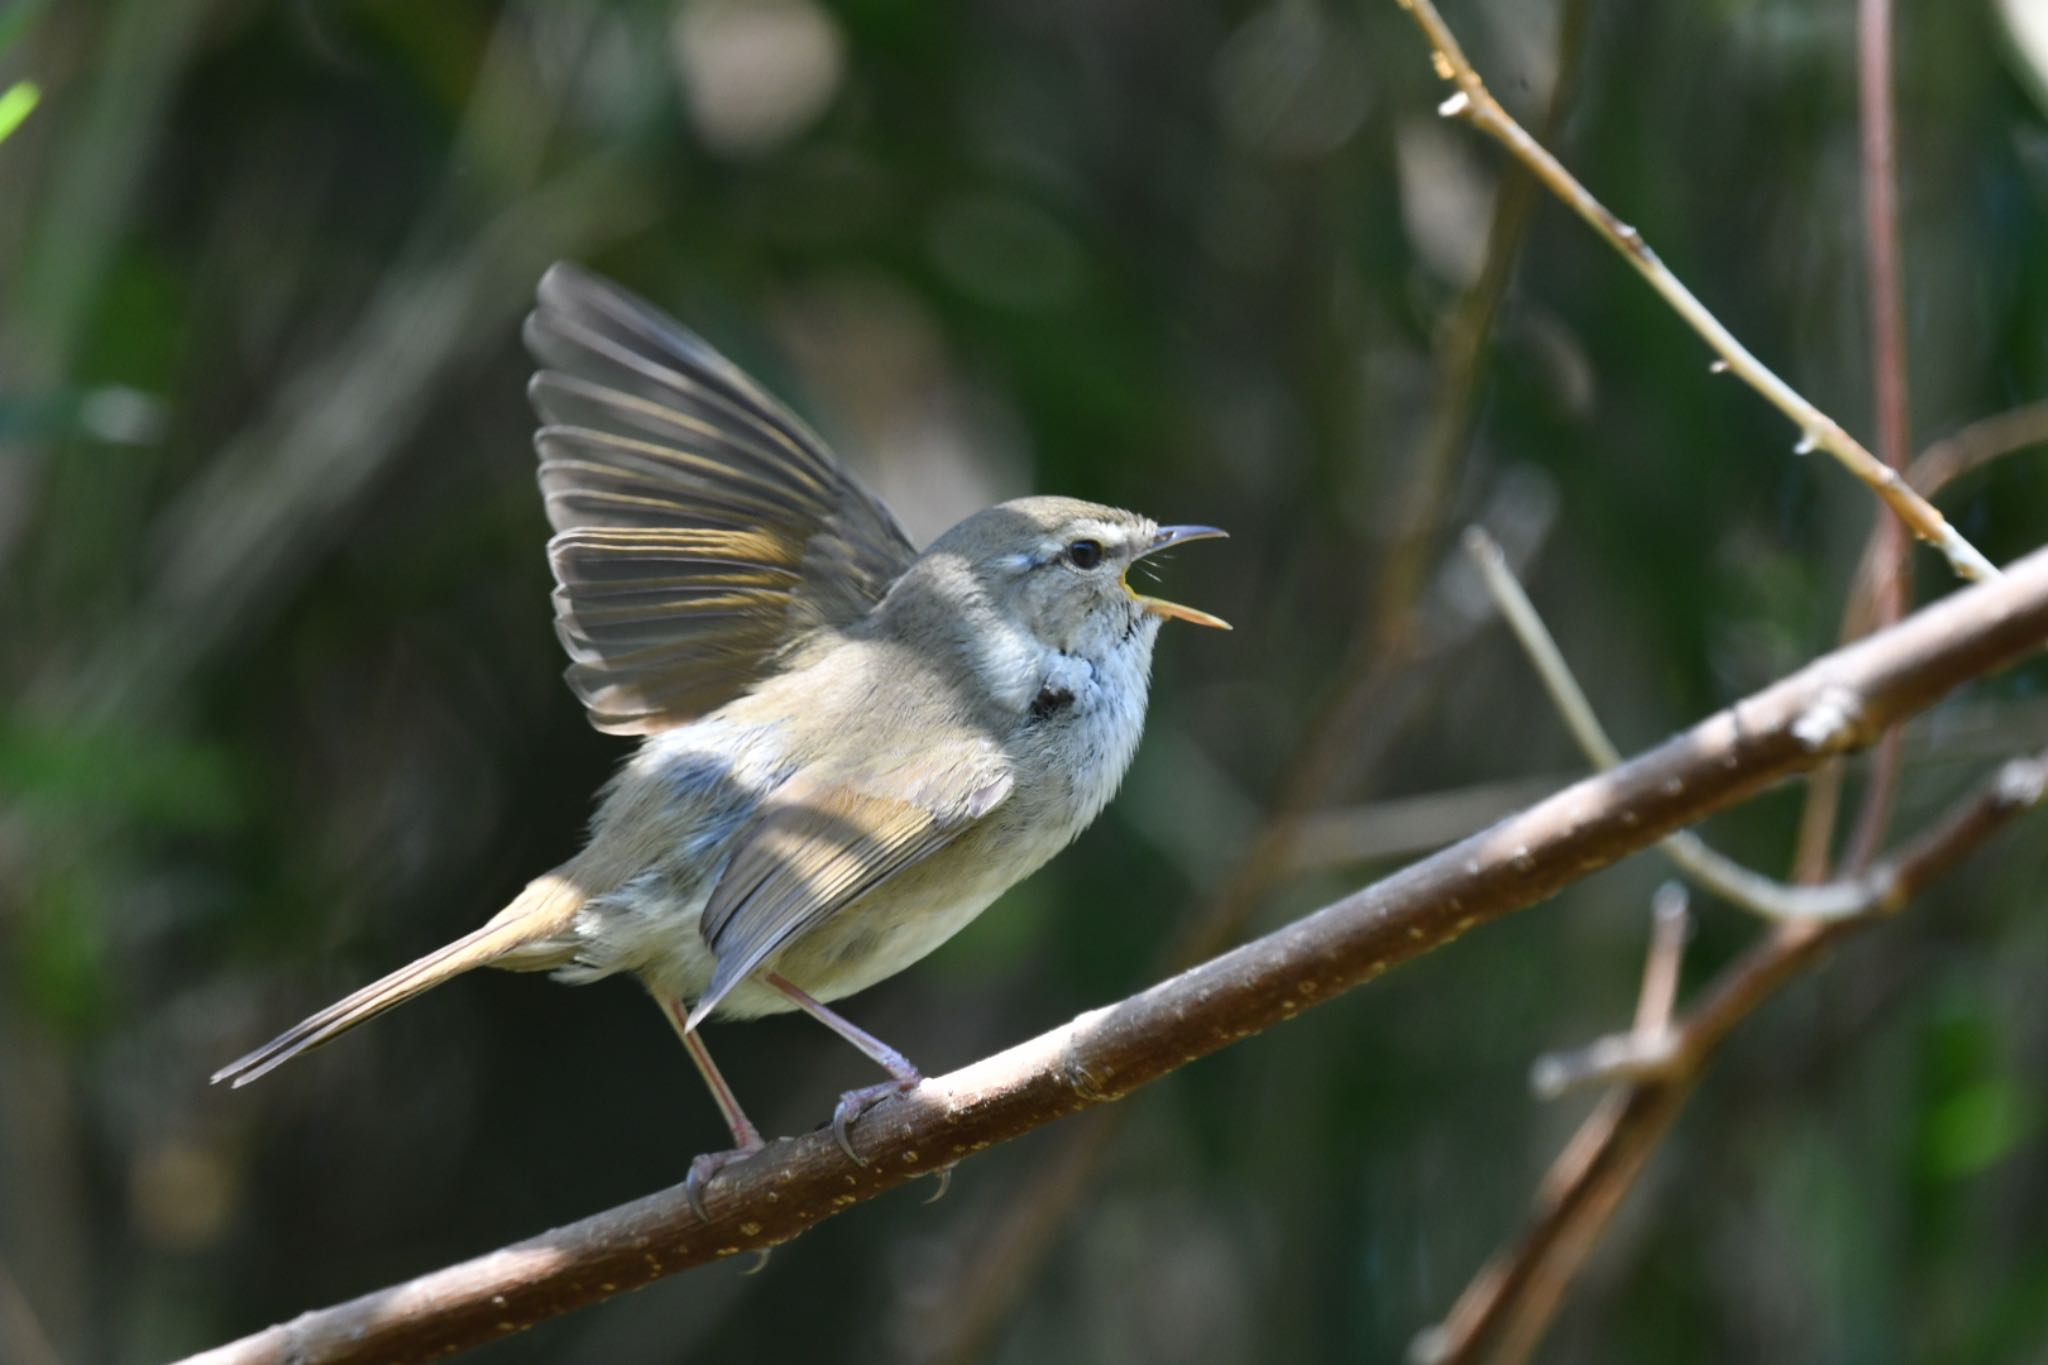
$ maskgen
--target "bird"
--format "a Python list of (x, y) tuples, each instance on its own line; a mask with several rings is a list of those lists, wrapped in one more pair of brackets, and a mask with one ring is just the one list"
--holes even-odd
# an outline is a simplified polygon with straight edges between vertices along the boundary
[(240, 1087), (431, 988), (478, 967), (547, 972), (570, 984), (634, 976), (661, 1007), (720, 1108), (734, 1146), (692, 1160), (685, 1190), (701, 1218), (707, 1182), (766, 1145), (699, 1036), (704, 1022), (803, 1011), (877, 1062), (890, 1079), (841, 1096), (831, 1126), (847, 1158), (861, 1163), (850, 1128), (870, 1106), (923, 1081), (909, 1059), (829, 1006), (921, 960), (1072, 841), (1113, 798), (1140, 744), (1156, 637), (1167, 619), (1227, 629), (1221, 618), (1132, 589), (1129, 568), (1162, 549), (1226, 534), (1206, 525), (1162, 525), (1134, 512), (1058, 495), (1015, 498), (967, 517), (919, 553), (891, 513), (801, 420), (696, 333), (617, 284), (568, 261), (544, 273), (523, 337), (539, 368), (530, 380), (557, 632), (570, 660), (565, 678), (598, 730), (640, 741), (601, 795), (583, 851), (531, 883), (485, 924), (317, 1012), (211, 1077)]

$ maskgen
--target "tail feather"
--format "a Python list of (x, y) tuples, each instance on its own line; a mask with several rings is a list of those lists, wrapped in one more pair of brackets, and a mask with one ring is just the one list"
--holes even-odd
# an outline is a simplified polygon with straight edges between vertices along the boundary
[(573, 882), (556, 874), (536, 879), (511, 904), (478, 929), (426, 955), (317, 1012), (269, 1042), (212, 1074), (212, 1084), (230, 1080), (234, 1087), (244, 1086), (302, 1053), (322, 1045), (374, 1017), (455, 976), (502, 959), (518, 949), (564, 930), (587, 897)]

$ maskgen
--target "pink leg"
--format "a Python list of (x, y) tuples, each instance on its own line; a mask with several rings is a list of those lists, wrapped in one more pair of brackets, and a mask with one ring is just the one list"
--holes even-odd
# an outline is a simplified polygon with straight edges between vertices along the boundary
[(918, 1068), (899, 1052), (835, 1012), (777, 973), (770, 972), (763, 975), (762, 980), (854, 1046), (907, 1087), (913, 1087), (924, 1078)]
[(757, 1129), (745, 1115), (734, 1093), (716, 1066), (700, 1037), (684, 1026), (689, 1011), (681, 1000), (669, 999), (661, 1001), (664, 1013), (676, 1030), (688, 1054), (709, 1088), (731, 1132), (736, 1147), (726, 1152), (702, 1154), (693, 1159), (685, 1184), (685, 1194), (700, 1222), (710, 1222), (702, 1202), (702, 1187), (723, 1167), (760, 1151), (765, 1145)]
[(923, 1082), (923, 1074), (902, 1054), (836, 1013), (780, 975), (769, 971), (759, 978), (858, 1049), (892, 1075), (891, 1081), (842, 1094), (833, 1116), (833, 1131), (838, 1144), (853, 1163), (863, 1165), (867, 1163), (850, 1144), (849, 1127), (860, 1115), (879, 1101), (909, 1091)]

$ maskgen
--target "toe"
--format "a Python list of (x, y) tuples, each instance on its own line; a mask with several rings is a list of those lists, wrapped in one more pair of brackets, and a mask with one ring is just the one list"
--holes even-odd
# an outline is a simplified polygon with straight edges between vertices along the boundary
[(760, 1151), (765, 1144), (757, 1142), (753, 1145), (721, 1152), (701, 1154), (693, 1159), (683, 1185), (685, 1198), (700, 1223), (707, 1224), (711, 1222), (703, 1201), (705, 1186), (727, 1166), (744, 1160)]
[(842, 1097), (835, 1109), (832, 1120), (832, 1128), (836, 1143), (851, 1162), (857, 1165), (866, 1165), (867, 1161), (852, 1146), (849, 1131), (850, 1124), (865, 1111), (868, 1103), (861, 1101), (856, 1095), (851, 1094)]
[(693, 1161), (684, 1183), (684, 1196), (699, 1224), (707, 1225), (711, 1222), (703, 1202), (702, 1192), (706, 1177), (703, 1172), (700, 1163), (701, 1159)]

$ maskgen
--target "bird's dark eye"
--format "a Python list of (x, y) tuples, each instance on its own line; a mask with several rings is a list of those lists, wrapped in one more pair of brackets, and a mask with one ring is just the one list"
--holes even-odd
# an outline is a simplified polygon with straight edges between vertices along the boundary
[(1067, 557), (1075, 567), (1084, 570), (1093, 569), (1099, 565), (1103, 556), (1103, 547), (1098, 541), (1087, 539), (1073, 541), (1067, 548)]

